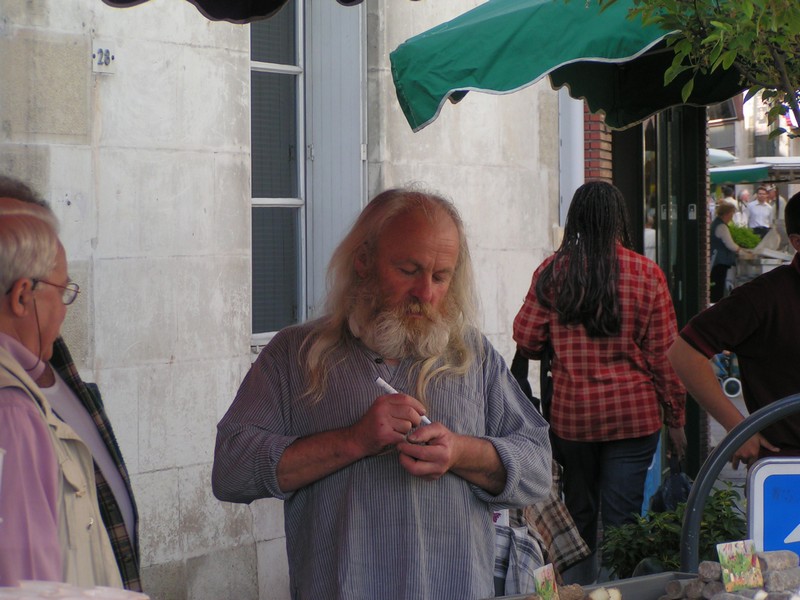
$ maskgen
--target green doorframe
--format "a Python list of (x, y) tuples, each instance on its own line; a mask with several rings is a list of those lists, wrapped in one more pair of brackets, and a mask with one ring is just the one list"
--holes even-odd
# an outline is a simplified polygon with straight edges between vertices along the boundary
[(612, 132), (612, 177), (614, 185), (621, 191), (626, 201), (635, 251), (644, 254), (645, 193), (644, 186), (643, 165), (644, 149), (643, 128), (640, 124), (624, 130)]
[[(705, 108), (685, 106), (667, 110), (658, 115), (655, 125), (657, 144), (656, 228), (658, 244), (658, 261), (666, 275), (680, 328), (706, 306), (708, 296), (706, 199), (708, 194), (707, 175), (707, 136)], [(636, 250), (644, 252), (645, 198), (645, 144), (642, 124), (612, 134), (612, 178), (627, 200)], [(690, 399), (687, 403), (687, 422), (686, 431), (688, 442), (686, 469), (691, 476), (696, 475), (708, 452), (707, 416)]]
[(670, 238), (676, 240), (674, 270), (670, 286), (676, 310), (679, 326), (683, 326), (707, 304), (708, 285), (706, 256), (707, 244), (706, 200), (708, 196), (706, 114), (705, 108), (687, 106), (666, 110), (659, 122), (668, 144), (667, 184), (672, 204), (677, 211), (673, 221), (677, 227), (677, 232)]
[[(708, 196), (707, 133), (706, 109), (685, 106), (665, 111), (660, 126), (665, 130), (670, 148), (667, 168), (670, 194), (675, 198), (677, 234), (668, 236), (676, 241), (674, 271), (670, 286), (680, 328), (707, 305), (708, 293), (707, 256), (708, 252), (707, 237), (706, 200)], [(687, 416), (686, 435), (690, 442), (687, 451), (686, 468), (689, 475), (695, 477), (708, 453), (708, 425), (706, 412), (700, 410), (696, 402), (687, 398)]]

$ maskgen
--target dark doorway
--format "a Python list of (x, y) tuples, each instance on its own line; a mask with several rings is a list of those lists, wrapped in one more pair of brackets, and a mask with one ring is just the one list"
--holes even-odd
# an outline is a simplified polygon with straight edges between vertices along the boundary
[[(706, 200), (708, 195), (706, 147), (707, 143), (706, 109), (685, 106), (667, 110), (641, 124), (613, 134), (613, 180), (623, 193), (628, 204), (637, 250), (657, 262), (666, 275), (680, 328), (706, 306), (708, 297)], [(689, 443), (685, 469), (694, 476), (708, 453), (707, 417), (692, 400), (687, 405), (687, 421), (686, 432)]]

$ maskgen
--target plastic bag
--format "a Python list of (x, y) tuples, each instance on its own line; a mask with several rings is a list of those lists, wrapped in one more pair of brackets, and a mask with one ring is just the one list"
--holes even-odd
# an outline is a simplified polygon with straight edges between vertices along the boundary
[(677, 457), (673, 456), (670, 460), (670, 473), (652, 496), (650, 502), (650, 512), (665, 512), (675, 510), (678, 504), (687, 501), (691, 489), (692, 483), (691, 479), (682, 471)]

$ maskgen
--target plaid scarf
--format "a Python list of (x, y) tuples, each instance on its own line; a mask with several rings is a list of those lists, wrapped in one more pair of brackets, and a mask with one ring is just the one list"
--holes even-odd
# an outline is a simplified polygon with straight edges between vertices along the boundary
[(591, 554), (587, 545), (580, 535), (574, 522), (562, 499), (561, 474), (561, 466), (553, 460), (553, 483), (550, 494), (547, 498), (533, 505), (528, 506), (521, 510), (522, 514), (510, 514), (513, 526), (515, 521), (527, 526), (531, 536), (540, 542), (546, 563), (552, 563), (556, 571), (560, 573)]
[(95, 462), (95, 473), (98, 501), (102, 518), (107, 530), (124, 585), (128, 590), (142, 592), (139, 571), (138, 534), (138, 515), (128, 473), (110, 423), (105, 412), (99, 390), (95, 384), (82, 382), (65, 342), (59, 337), (53, 345), (53, 355), (50, 364), (67, 384), (91, 416), (111, 456), (118, 468), (127, 490), (133, 508), (135, 533), (134, 539), (130, 539), (120, 510), (112, 491)]

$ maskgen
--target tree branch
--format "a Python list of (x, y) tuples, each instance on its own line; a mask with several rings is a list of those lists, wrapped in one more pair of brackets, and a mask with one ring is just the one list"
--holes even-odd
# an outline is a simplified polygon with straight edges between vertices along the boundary
[(774, 46), (770, 45), (769, 48), (779, 74), (781, 87), (784, 94), (784, 102), (788, 99), (788, 103), (797, 123), (800, 124), (800, 107), (797, 100), (796, 94), (796, 90), (791, 86), (783, 57)]
[(774, 83), (757, 80), (751, 73), (750, 69), (742, 65), (742, 64), (738, 59), (734, 62), (733, 66), (748, 85), (748, 87), (757, 86), (767, 89), (771, 89), (774, 88)]

